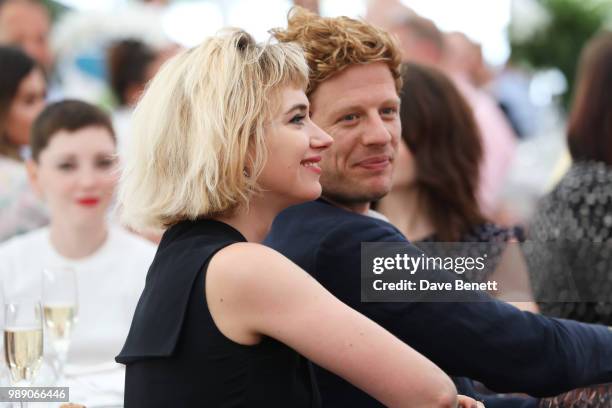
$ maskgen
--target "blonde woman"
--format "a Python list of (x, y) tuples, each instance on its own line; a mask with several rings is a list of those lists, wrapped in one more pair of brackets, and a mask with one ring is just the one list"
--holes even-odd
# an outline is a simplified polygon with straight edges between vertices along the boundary
[(135, 111), (133, 140), (128, 152), (120, 192), (124, 220), (136, 228), (163, 228), (165, 232), (152, 265), (125, 346), (116, 360), (126, 365), (125, 407), (321, 407), (309, 361), (305, 357), (350, 381), (387, 405), (392, 407), (457, 406), (456, 392), (450, 379), (435, 365), (372, 322), (338, 301), (311, 277), (277, 252), (260, 245), (275, 216), (285, 207), (319, 197), (320, 153), (330, 145), (332, 139), (309, 120), (309, 103), (304, 93), (308, 77), (307, 66), (300, 50), (293, 44), (256, 45), (247, 32), (232, 30), (170, 60), (155, 77)]

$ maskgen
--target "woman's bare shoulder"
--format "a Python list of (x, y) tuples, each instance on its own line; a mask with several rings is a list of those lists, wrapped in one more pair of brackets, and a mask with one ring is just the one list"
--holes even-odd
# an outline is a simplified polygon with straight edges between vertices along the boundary
[(275, 286), (282, 282), (287, 283), (296, 279), (303, 279), (303, 275), (307, 275), (295, 264), (278, 252), (261, 244), (244, 242), (232, 244), (218, 251), (209, 262), (207, 285), (217, 287), (231, 287), (233, 292), (238, 294), (255, 290), (265, 291), (271, 284)]
[(264, 245), (258, 243), (244, 242), (239, 242), (225, 247), (218, 251), (213, 257), (214, 262), (216, 266), (231, 267), (242, 269), (257, 269), (259, 265), (265, 264), (270, 267), (269, 263), (282, 263), (290, 261), (278, 252)]

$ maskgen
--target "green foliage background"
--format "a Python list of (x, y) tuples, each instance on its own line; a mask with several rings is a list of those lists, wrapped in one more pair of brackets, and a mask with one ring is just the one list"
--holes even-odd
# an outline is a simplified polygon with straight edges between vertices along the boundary
[[(42, 2), (45, 4), (50, 11), (52, 18), (52, 20), (56, 20), (61, 14), (67, 10), (67, 7), (64, 6), (52, 0), (43, 0)], [(96, 0), (91, 0), (94, 1)]]
[(572, 94), (580, 51), (589, 38), (602, 28), (612, 12), (612, 0), (537, 0), (550, 14), (551, 20), (549, 25), (538, 30), (528, 41), (520, 43), (511, 38), (511, 59), (514, 63), (525, 64), (533, 68), (549, 68), (556, 67), (564, 74), (568, 82), (568, 91), (563, 97), (563, 104), (567, 109)]

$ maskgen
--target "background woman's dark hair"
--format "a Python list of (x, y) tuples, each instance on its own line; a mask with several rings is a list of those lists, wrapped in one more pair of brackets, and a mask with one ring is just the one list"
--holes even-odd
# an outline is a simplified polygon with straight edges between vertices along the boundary
[(456, 241), (474, 226), (485, 221), (477, 203), (476, 194), (479, 178), (479, 170), (482, 154), (480, 134), (471, 109), (451, 81), (441, 72), (433, 68), (407, 63), (402, 68), (403, 85), (400, 113), (402, 125), (402, 138), (414, 157), (415, 169), (415, 182), (422, 198), (422, 204), (430, 217), (438, 240), (443, 241)]
[(37, 118), (32, 127), (30, 139), (31, 152), (33, 160), (38, 161), (41, 151), (45, 149), (54, 135), (58, 132), (62, 130), (73, 132), (87, 127), (94, 126), (102, 127), (108, 130), (114, 142), (116, 142), (115, 134), (109, 116), (99, 108), (83, 101), (75, 100), (65, 100), (48, 105)]
[(596, 160), (612, 165), (612, 32), (607, 31), (598, 34), (589, 41), (582, 52), (579, 65), (577, 90), (570, 116), (568, 131), (568, 147), (574, 160)]
[(30, 57), (18, 48), (5, 46), (0, 46), (0, 156), (18, 157), (19, 148), (9, 141), (5, 132), (7, 117), (19, 87), (24, 78), (28, 76), (33, 69), (37, 67), (36, 62)]
[(148, 46), (139, 40), (129, 39), (125, 39), (117, 42), (111, 45), (108, 51), (108, 69), (111, 88), (122, 106), (129, 103), (126, 97), (126, 93), (129, 87), (133, 85), (144, 87), (147, 77), (147, 70), (149, 66), (156, 58), (156, 53)]

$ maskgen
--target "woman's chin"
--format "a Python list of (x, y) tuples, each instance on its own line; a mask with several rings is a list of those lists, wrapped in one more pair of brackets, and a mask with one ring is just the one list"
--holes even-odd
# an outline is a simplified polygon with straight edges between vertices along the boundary
[(311, 201), (318, 199), (321, 196), (322, 192), (322, 188), (321, 186), (318, 182), (308, 193), (304, 195), (302, 202), (306, 202)]
[(289, 207), (295, 205), (301, 204), (307, 202), (313, 201), (317, 199), (321, 196), (322, 190), (320, 186), (319, 187), (310, 191), (304, 192), (303, 194), (297, 195), (293, 197), (289, 200), (289, 204), (285, 207)]
[(54, 217), (52, 213), (51, 217), (52, 219), (57, 218), (68, 218), (71, 225), (80, 229), (89, 227), (98, 226), (105, 223), (106, 219), (107, 209), (101, 207), (95, 208), (91, 208), (83, 207), (85, 208), (80, 208), (76, 211), (72, 211), (68, 217), (64, 216), (58, 217)]

